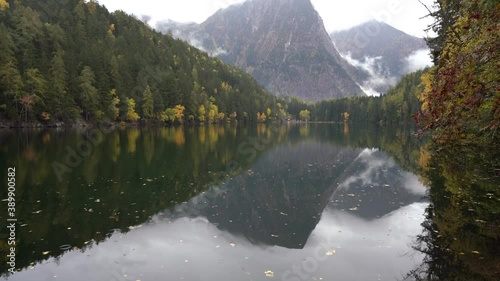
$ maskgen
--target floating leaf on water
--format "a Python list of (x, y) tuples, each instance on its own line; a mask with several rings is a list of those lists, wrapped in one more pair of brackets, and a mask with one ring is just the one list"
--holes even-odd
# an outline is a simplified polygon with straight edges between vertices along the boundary
[(264, 272), (266, 276), (266, 277), (273, 278), (274, 276), (274, 272), (270, 270)]
[(63, 245), (62, 246), (61, 244), (60, 249), (65, 251), (66, 250), (70, 250), (71, 249), (71, 245), (67, 244)]
[(337, 252), (335, 251), (337, 250), (333, 249), (327, 252), (326, 253), (327, 256), (331, 256), (335, 254)]
[(142, 225), (139, 225), (135, 226), (131, 226), (127, 227), (130, 229), (128, 230), (132, 230), (142, 227)]

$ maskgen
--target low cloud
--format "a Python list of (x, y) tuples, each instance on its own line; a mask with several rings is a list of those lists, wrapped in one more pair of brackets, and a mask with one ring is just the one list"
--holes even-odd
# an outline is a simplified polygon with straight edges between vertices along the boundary
[(171, 35), (175, 38), (186, 41), (187, 43), (200, 50), (207, 53), (213, 57), (219, 56), (228, 53), (225, 49), (217, 46), (215, 49), (211, 48), (207, 48), (203, 43), (203, 41), (210, 40), (209, 35), (202, 32), (196, 31), (197, 23), (181, 23), (170, 20), (166, 20), (156, 23), (156, 29), (164, 33), (170, 32)]
[(381, 96), (381, 93), (377, 91), (372, 88), (363, 86), (363, 85), (358, 84), (358, 85), (364, 93), (368, 96), (373, 96), (377, 97)]
[(405, 59), (406, 63), (406, 72), (410, 73), (424, 68), (433, 65), (429, 49), (422, 49), (416, 51), (411, 54)]
[(149, 23), (151, 21), (152, 17), (148, 15), (141, 15), (141, 21), (146, 22), (144, 23)]
[(191, 45), (197, 48), (198, 49), (203, 51), (209, 54), (210, 56), (214, 57), (225, 54), (228, 52), (226, 50), (220, 47), (218, 47), (214, 49), (207, 49), (204, 45), (201, 40), (207, 39), (208, 35), (200, 36), (199, 37), (199, 33), (191, 33), (186, 36), (184, 35), (182, 39), (186, 41)]
[(384, 88), (395, 85), (397, 81), (397, 77), (392, 76), (387, 69), (383, 66), (383, 56), (371, 57), (366, 56), (361, 60), (357, 60), (353, 58), (350, 53), (345, 54), (340, 54), (347, 62), (355, 67), (363, 70), (368, 73), (369, 77), (368, 79), (362, 82), (361, 88), (367, 95), (372, 96), (380, 96), (379, 92), (374, 89), (378, 88)]

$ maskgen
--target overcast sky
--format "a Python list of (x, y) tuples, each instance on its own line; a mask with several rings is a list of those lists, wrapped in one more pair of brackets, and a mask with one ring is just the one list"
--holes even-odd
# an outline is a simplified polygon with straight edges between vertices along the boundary
[[(377, 19), (382, 20), (395, 27), (409, 34), (421, 37), (425, 36), (424, 30), (428, 24), (433, 21), (430, 19), (422, 20), (418, 19), (426, 15), (426, 9), (416, 0), (311, 0), (317, 10), (322, 18), (328, 31), (345, 29), (372, 19)], [(146, 15), (153, 19), (149, 23), (153, 25), (158, 21), (169, 19), (180, 22), (195, 22), (200, 23), (221, 8), (224, 8), (232, 4), (244, 2), (243, 0), (138, 0), (98, 0), (99, 3), (103, 4), (111, 11), (119, 9), (124, 10), (125, 12), (134, 14), (139, 17)], [(430, 5), (434, 0), (422, 0), (423, 3)]]

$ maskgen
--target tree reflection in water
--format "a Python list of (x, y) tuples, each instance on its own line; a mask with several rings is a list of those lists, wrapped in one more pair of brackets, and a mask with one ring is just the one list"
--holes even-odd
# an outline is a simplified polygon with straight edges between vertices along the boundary
[(426, 212), (426, 219), (423, 224), (423, 233), (417, 238), (414, 248), (426, 255), (422, 264), (406, 276), (405, 280), (499, 280), (500, 276), (500, 218), (499, 213), (500, 209), (499, 196), (500, 176), (500, 152), (498, 148), (455, 147), (443, 149), (433, 155), (428, 166), (423, 168), (423, 175), (429, 182), (431, 203)]

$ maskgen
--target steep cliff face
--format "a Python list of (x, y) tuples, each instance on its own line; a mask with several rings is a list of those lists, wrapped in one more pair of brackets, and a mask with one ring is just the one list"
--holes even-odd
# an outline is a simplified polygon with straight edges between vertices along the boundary
[[(254, 76), (259, 82), (275, 94), (283, 96), (298, 96), (309, 101), (364, 94), (352, 77), (361, 75), (358, 70), (347, 63), (338, 53), (325, 29), (321, 18), (314, 8), (310, 0), (249, 0), (241, 4), (232, 6), (218, 11), (204, 22), (196, 26), (186, 26), (172, 30), (174, 34), (217, 56), (226, 62), (238, 66)], [(169, 26), (165, 26), (158, 29), (165, 32)]]
[[(424, 60), (427, 50), (427, 46), (424, 40), (407, 34), (385, 23), (376, 21), (370, 21), (349, 29), (332, 33), (330, 35), (338, 51), (353, 65), (359, 69), (365, 71), (369, 74), (368, 77), (358, 77), (357, 81), (366, 87), (371, 88), (381, 93), (385, 93), (389, 87), (394, 85), (402, 76), (418, 69), (419, 67), (412, 64), (412, 58), (418, 55), (419, 51), (423, 52), (418, 59)], [(426, 60), (430, 63), (430, 58)]]

